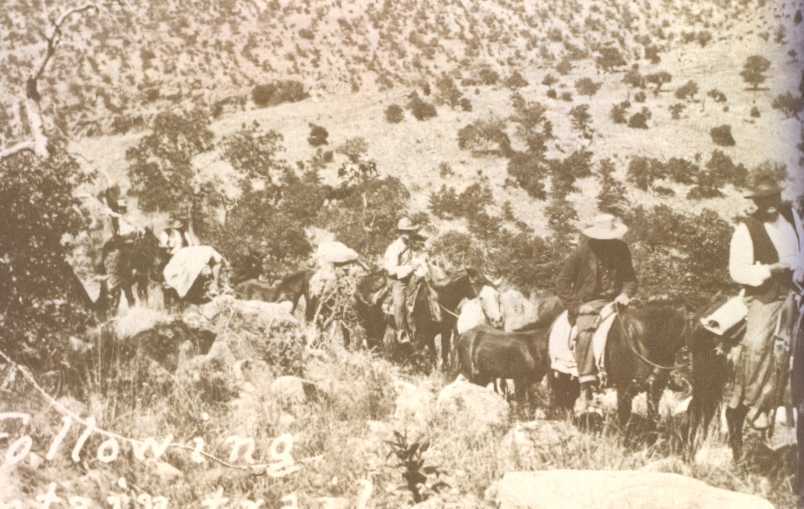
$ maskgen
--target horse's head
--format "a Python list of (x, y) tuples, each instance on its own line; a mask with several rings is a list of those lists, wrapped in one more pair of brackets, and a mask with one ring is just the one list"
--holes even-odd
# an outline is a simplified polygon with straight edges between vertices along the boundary
[(484, 285), (478, 293), (478, 299), (484, 314), (489, 324), (496, 328), (503, 328), (504, 324), (504, 318), (500, 291), (489, 285)]

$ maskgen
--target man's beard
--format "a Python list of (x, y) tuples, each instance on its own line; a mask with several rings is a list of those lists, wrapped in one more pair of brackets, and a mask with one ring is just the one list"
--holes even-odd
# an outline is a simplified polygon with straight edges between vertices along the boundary
[(758, 210), (754, 213), (754, 217), (758, 220), (764, 222), (774, 222), (779, 216), (779, 210), (775, 207), (770, 207)]

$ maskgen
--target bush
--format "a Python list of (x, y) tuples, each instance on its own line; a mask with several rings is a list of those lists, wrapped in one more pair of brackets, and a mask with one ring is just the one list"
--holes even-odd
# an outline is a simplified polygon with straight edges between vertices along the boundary
[(663, 295), (687, 304), (694, 309), (701, 309), (716, 292), (727, 290), (731, 286), (726, 264), (732, 227), (715, 212), (709, 209), (696, 214), (681, 213), (663, 204), (649, 209), (639, 207), (629, 214), (628, 221), (630, 226), (629, 237), (633, 240), (633, 254), (641, 291), (646, 295)]
[(627, 208), (627, 191), (624, 185), (614, 176), (615, 168), (614, 163), (609, 159), (602, 159), (599, 164), (599, 170), (597, 176), (600, 183), (600, 189), (597, 198), (597, 206), (600, 211), (619, 215), (623, 215)]
[(553, 76), (552, 74), (548, 73), (548, 75), (547, 73), (542, 81), (543, 86), (544, 85), (550, 87), (555, 84), (558, 83), (558, 79)]
[[(64, 370), (70, 335), (80, 335), (92, 321), (86, 294), (67, 261), (72, 247), (62, 240), (75, 240), (89, 225), (89, 215), (80, 213), (81, 202), (73, 196), (75, 189), (86, 180), (77, 161), (68, 153), (66, 144), (54, 136), (49, 139), (48, 158), (40, 159), (25, 151), (0, 160), (0, 211), (8, 220), (0, 230), (0, 313), (0, 348), (16, 361), (39, 371)], [(85, 262), (89, 273), (94, 272), (94, 260), (90, 259)]]
[(628, 121), (628, 126), (631, 128), (647, 129), (648, 127), (647, 122), (648, 118), (645, 114), (641, 112), (637, 112), (632, 115), (631, 116)]
[(544, 181), (549, 170), (547, 163), (544, 159), (524, 152), (515, 152), (510, 157), (507, 166), (507, 171), (509, 175), (532, 198), (542, 200), (546, 198), (546, 194)]
[(727, 99), (726, 95), (721, 91), (717, 89), (712, 89), (707, 92), (707, 96), (713, 99), (717, 103), (726, 103)]
[(751, 110), (750, 111), (750, 116), (753, 118), (758, 118), (761, 116), (760, 111), (757, 106), (752, 106)]
[(461, 128), (458, 133), (458, 145), (461, 150), (470, 150), (474, 154), (478, 155), (493, 154), (507, 154), (510, 150), (511, 145), (509, 137), (505, 132), (505, 126), (503, 120), (495, 117), (490, 117), (487, 119), (479, 119)]
[(328, 131), (324, 127), (310, 123), (310, 133), (308, 137), (308, 142), (311, 146), (316, 147), (328, 144)]
[(288, 102), (298, 102), (307, 98), (310, 95), (305, 91), (302, 83), (294, 80), (278, 80), (268, 84), (256, 85), (252, 91), (252, 98), (255, 104), (260, 107), (274, 106)]
[(551, 88), (549, 88), (546, 94), (548, 98), (555, 99), (557, 99), (557, 92), (555, 89)]
[(437, 80), (436, 85), (436, 93), (435, 98), (437, 104), (445, 104), (454, 109), (459, 107), (462, 97), (462, 93), (458, 88), (452, 77), (445, 75)]
[(720, 126), (712, 128), (710, 131), (710, 135), (713, 141), (716, 145), (723, 146), (734, 146), (736, 143), (732, 135), (730, 126), (725, 124)]
[(566, 91), (561, 94), (561, 100), (568, 102), (572, 102), (573, 98), (571, 93), (568, 91)]
[(672, 118), (676, 120), (680, 119), (682, 113), (687, 106), (683, 103), (675, 103), (669, 107), (671, 114)]
[(627, 112), (631, 105), (631, 103), (627, 100), (620, 103), (613, 105), (610, 113), (610, 117), (615, 124), (624, 124), (627, 122), (626, 117)]
[(780, 111), (788, 118), (799, 118), (799, 114), (804, 108), (804, 99), (800, 96), (796, 96), (789, 92), (776, 96), (772, 103), (772, 107)]
[(468, 98), (464, 97), (460, 99), (460, 106), (462, 111), (467, 112), (471, 112), (473, 109), (471, 102)]
[(404, 111), (398, 104), (392, 104), (385, 109), (385, 117), (387, 122), (392, 123), (400, 123), (404, 118)]
[(588, 78), (583, 78), (575, 81), (575, 88), (579, 95), (590, 96), (594, 96), (602, 86), (602, 82), (596, 82)]
[(514, 70), (510, 76), (505, 80), (505, 86), (513, 90), (526, 87), (530, 84), (522, 75), (518, 70)]
[(644, 91), (638, 91), (634, 96), (634, 100), (639, 103), (643, 103), (645, 102), (647, 97)]
[(564, 76), (568, 74), (572, 69), (572, 63), (568, 58), (564, 57), (556, 66), (556, 70), (560, 75)]
[(424, 121), (437, 116), (437, 111), (434, 105), (422, 100), (415, 91), (410, 97), (407, 107), (418, 121)]
[(645, 78), (642, 76), (637, 67), (633, 67), (623, 76), (623, 82), (632, 87), (641, 89), (645, 87), (646, 83)]
[(499, 75), (497, 71), (490, 68), (485, 67), (479, 70), (479, 77), (480, 83), (487, 86), (491, 86), (497, 84), (500, 79)]
[(692, 80), (690, 80), (675, 91), (675, 97), (680, 100), (692, 99), (698, 92), (698, 86), (696, 82)]
[(652, 187), (655, 180), (661, 177), (658, 173), (659, 166), (654, 163), (654, 161), (649, 158), (638, 156), (631, 157), (627, 171), (627, 180), (632, 183), (638, 188), (644, 191), (648, 190)]

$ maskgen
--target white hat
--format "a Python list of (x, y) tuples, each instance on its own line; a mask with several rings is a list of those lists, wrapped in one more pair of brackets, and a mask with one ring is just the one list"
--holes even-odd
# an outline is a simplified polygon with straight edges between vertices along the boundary
[(402, 231), (418, 231), (419, 227), (413, 224), (411, 220), (407, 217), (401, 217), (398, 222), (397, 230)]
[(621, 239), (629, 229), (617, 216), (603, 213), (580, 225), (580, 229), (583, 234), (589, 238), (601, 240)]

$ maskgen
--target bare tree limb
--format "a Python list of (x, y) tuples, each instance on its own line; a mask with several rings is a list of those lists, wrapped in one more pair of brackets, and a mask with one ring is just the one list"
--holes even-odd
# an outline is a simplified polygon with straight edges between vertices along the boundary
[(31, 139), (16, 144), (10, 147), (0, 149), (0, 160), (4, 159), (21, 152), (29, 151), (39, 158), (47, 158), (48, 139), (44, 132), (44, 124), (40, 107), (41, 95), (38, 90), (38, 81), (43, 75), (61, 40), (63, 26), (71, 16), (91, 10), (100, 12), (99, 7), (94, 3), (87, 3), (82, 6), (70, 9), (61, 14), (53, 24), (50, 36), (46, 38), (47, 46), (45, 54), (36, 72), (26, 80), (25, 100), (23, 104), (30, 132)]

